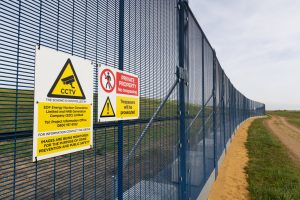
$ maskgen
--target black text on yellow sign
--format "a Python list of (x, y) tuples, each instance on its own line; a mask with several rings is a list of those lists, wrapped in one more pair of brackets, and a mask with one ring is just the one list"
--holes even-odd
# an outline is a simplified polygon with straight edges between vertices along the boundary
[(42, 46), (36, 46), (35, 67), (34, 108), (33, 137), (33, 148), (32, 161), (37, 161), (92, 148), (93, 144), (93, 63), (89, 60), (63, 52), (52, 49)]
[(72, 63), (70, 59), (68, 59), (54, 83), (47, 96), (50, 97), (62, 98), (77, 99), (85, 99), (85, 95), (83, 91), (75, 71)]
[(91, 116), (92, 104), (61, 103), (39, 102), (38, 105), (39, 112), (38, 113), (38, 129), (37, 152), (37, 156), (48, 156), (52, 154), (65, 152), (68, 151), (75, 151), (81, 148), (88, 148), (92, 145), (91, 140), (91, 131), (90, 127), (91, 121), (90, 115)]
[(116, 117), (119, 118), (135, 118), (139, 116), (139, 98), (131, 97), (117, 96), (116, 99), (116, 106), (117, 104), (116, 113)]
[(91, 121), (92, 104), (86, 104), (64, 103), (40, 102), (38, 104), (38, 133), (45, 132), (56, 131), (63, 130), (79, 128), (85, 128), (90, 127)]
[(89, 132), (80, 132), (68, 134), (65, 134), (57, 136), (39, 137), (37, 143), (37, 156), (43, 156), (64, 151), (72, 151), (72, 150), (84, 147), (89, 147), (91, 144), (90, 139), (91, 131), (87, 131)]

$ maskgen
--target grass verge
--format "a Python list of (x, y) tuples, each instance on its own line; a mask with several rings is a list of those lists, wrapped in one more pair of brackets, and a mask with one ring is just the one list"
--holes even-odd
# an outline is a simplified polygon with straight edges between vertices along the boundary
[(249, 156), (249, 162), (246, 171), (248, 175), (249, 190), (251, 199), (260, 200), (260, 199), (267, 200), (267, 199), (274, 200), (278, 199), (295, 200), (300, 200), (300, 167), (295, 164), (288, 155), (286, 148), (281, 143), (278, 139), (267, 130), (263, 123), (264, 119), (258, 119), (253, 122), (248, 131), (248, 139), (246, 145)]

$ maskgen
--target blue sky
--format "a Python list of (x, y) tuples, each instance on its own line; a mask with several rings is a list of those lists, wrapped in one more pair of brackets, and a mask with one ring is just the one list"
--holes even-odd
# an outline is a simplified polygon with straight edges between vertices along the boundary
[(210, 42), (215, 49), (219, 60), (226, 73), (236, 88), (251, 99), (265, 103), (268, 109), (287, 109), (300, 110), (300, 7), (300, 0), (193, 0), (189, 0), (189, 4)]

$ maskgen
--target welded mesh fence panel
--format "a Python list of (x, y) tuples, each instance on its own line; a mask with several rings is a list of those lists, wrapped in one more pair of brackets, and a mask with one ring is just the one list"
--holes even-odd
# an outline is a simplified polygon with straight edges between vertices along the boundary
[(224, 147), (224, 129), (222, 116), (223, 116), (222, 112), (223, 112), (222, 108), (223, 108), (223, 83), (223, 71), (218, 61), (216, 64), (216, 83), (215, 81), (216, 87), (216, 92), (215, 90), (216, 98), (216, 111), (215, 109), (216, 115), (216, 142), (215, 140), (216, 146), (216, 152), (217, 160), (221, 157)]
[(208, 177), (209, 175), (212, 171), (214, 167), (214, 143), (213, 120), (213, 58), (213, 50), (207, 40), (205, 38), (204, 43), (204, 77), (203, 76), (204, 82), (204, 93), (203, 102), (207, 102), (206, 105), (204, 103), (204, 117), (205, 121), (204, 126), (204, 136), (205, 136), (203, 141), (204, 151), (205, 151), (204, 156), (205, 161), (204, 163), (205, 173), (205, 177)]
[[(124, 40), (124, 70), (130, 72), (140, 75), (141, 113), (141, 120), (149, 121), (176, 80), (176, 67), (178, 62), (177, 11), (176, 6), (178, 1), (174, 0), (143, 0), (139, 1), (125, 1)], [(178, 167), (179, 163), (178, 158), (177, 151), (179, 136), (178, 130), (179, 125), (178, 118), (177, 100), (178, 98), (177, 89), (175, 89), (156, 118), (147, 131), (140, 144), (135, 144), (148, 123), (136, 125), (130, 124), (124, 126), (124, 148), (123, 197), (125, 199), (156, 198), (165, 199), (178, 199)], [(129, 154), (133, 149), (133, 155)]]
[[(0, 92), (1, 110), (0, 121), (1, 125), (0, 136), (0, 199), (7, 199), (63, 199), (70, 198), (74, 199), (107, 198), (112, 199), (113, 185), (112, 176), (115, 172), (116, 156), (116, 130), (114, 125), (98, 127), (100, 124), (95, 123), (94, 136), (94, 148), (89, 150), (49, 159), (35, 163), (31, 161), (32, 157), (32, 140), (33, 104), (35, 49), (35, 45), (41, 45), (100, 63), (116, 66), (118, 57), (118, 1), (61, 1), (2, 1), (0, 5), (1, 25), (0, 37), (1, 51), (1, 78), (0, 82), (1, 86)], [(97, 91), (96, 74), (96, 66), (94, 72), (94, 92)], [(94, 93), (94, 110), (97, 106), (97, 94)]]
[(202, 63), (203, 59), (203, 36), (202, 32), (198, 27), (198, 25), (191, 13), (189, 15), (188, 32), (189, 46), (188, 50), (189, 54), (188, 66), (188, 72), (189, 76), (188, 83), (188, 111), (187, 130), (189, 145), (186, 153), (187, 159), (187, 169), (188, 183), (190, 187), (188, 190), (189, 195), (195, 196), (201, 188), (204, 182), (204, 174), (205, 176), (204, 167), (204, 147), (203, 143), (204, 137), (204, 132), (203, 128), (204, 118), (203, 119), (204, 113), (203, 98), (204, 92), (203, 87), (204, 83), (202, 77), (204, 76), (203, 73)]
[(188, 144), (188, 148), (186, 152), (187, 160), (188, 192), (188, 197), (195, 200), (213, 172), (213, 170), (217, 170), (219, 160), (224, 153), (227, 146), (237, 126), (248, 117), (253, 116), (249, 113), (255, 112), (255, 115), (261, 115), (264, 113), (257, 110), (263, 110), (263, 104), (257, 103), (258, 109), (252, 108), (251, 100), (247, 99), (238, 91), (234, 87), (222, 69), (220, 64), (215, 55), (214, 51), (190, 9), (188, 9), (188, 39), (187, 49), (189, 57), (188, 62), (188, 72), (189, 76), (188, 81), (188, 120), (187, 124)]
[[(28, 1), (6, 0), (0, 2), (0, 126), (0, 199), (161, 199), (177, 199), (185, 193), (180, 190), (182, 184), (187, 184), (187, 198), (195, 199), (215, 169), (236, 127), (249, 116), (264, 115), (265, 104), (249, 100), (236, 90), (222, 69), (213, 49), (188, 6), (178, 7), (178, 0), (135, 0), (131, 1), (113, 0), (80, 0)], [(32, 162), (32, 144), (35, 54), (35, 45), (40, 45), (87, 59), (94, 63), (94, 78), (93, 82), (94, 100), (94, 144), (92, 149), (35, 162)], [(98, 93), (97, 70), (96, 63), (119, 68), (120, 53), (124, 54), (123, 70), (139, 75), (140, 81), (140, 119), (126, 121), (120, 127), (118, 122), (98, 123), (96, 119)], [(175, 74), (179, 61), (179, 36), (178, 9), (184, 9), (187, 14), (185, 29), (185, 46), (187, 57), (183, 78)], [(180, 131), (179, 89), (178, 85), (179, 79), (186, 82), (186, 131)], [(182, 134), (187, 134), (185, 154), (186, 158), (186, 183), (182, 183), (181, 160), (182, 144), (179, 139)], [(121, 36), (119, 22), (124, 20), (124, 32)], [(156, 115), (161, 103), (164, 103), (160, 112)], [(124, 45), (124, 51), (119, 51), (120, 44)], [(124, 138), (117, 138), (121, 130)], [(124, 13), (119, 9), (124, 2)], [(118, 154), (122, 159), (118, 161)]]

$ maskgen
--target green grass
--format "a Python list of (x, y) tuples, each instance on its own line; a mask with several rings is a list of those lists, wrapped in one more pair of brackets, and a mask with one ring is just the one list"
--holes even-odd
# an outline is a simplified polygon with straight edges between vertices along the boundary
[(275, 200), (279, 199), (294, 200), (300, 200), (300, 167), (295, 164), (288, 155), (286, 148), (281, 143), (281, 142), (266, 129), (263, 123), (263, 119), (256, 119), (249, 128), (248, 140), (246, 145), (249, 153), (249, 163), (246, 169), (248, 176), (249, 190), (251, 199), (258, 200), (262, 199), (265, 200)]
[[(32, 90), (19, 90), (17, 93), (16, 90), (0, 88), (0, 127), (1, 125), (0, 133), (12, 132), (12, 135), (14, 131), (31, 131), (33, 124), (33, 100), (34, 96)], [(159, 114), (158, 117), (176, 117), (173, 119), (160, 122), (154, 122), (148, 131), (143, 141), (144, 142), (157, 142), (159, 143), (164, 140), (168, 140), (175, 145), (178, 139), (178, 122), (176, 119), (178, 116), (177, 102), (172, 99), (168, 100)], [(116, 132), (115, 127), (110, 127), (106, 128), (97, 129), (94, 140), (95, 139), (97, 147), (97, 154), (102, 155), (106, 152), (113, 152), (115, 149), (115, 140)], [(31, 153), (32, 145), (32, 139), (24, 138), (18, 138), (16, 142), (16, 148), (12, 140), (5, 141), (1, 141), (0, 148), (0, 153), (6, 154), (13, 152), (14, 148), (18, 150), (24, 149), (25, 147), (29, 149), (29, 154)], [(141, 124), (137, 124), (124, 127), (124, 148), (127, 149), (127, 148), (131, 149), (142, 131), (145, 127), (146, 123)], [(141, 107), (140, 114), (140, 119), (146, 119), (151, 117), (161, 103), (161, 99), (147, 98), (141, 97), (140, 102)], [(191, 104), (187, 104), (190, 116), (192, 118), (198, 113), (202, 106)], [(190, 136), (197, 134), (201, 126), (201, 120), (196, 120), (190, 130)], [(211, 107), (207, 106), (204, 110), (207, 117), (212, 111)], [(96, 124), (97, 108), (94, 107), (94, 121)], [(95, 93), (94, 99), (96, 102), (97, 96)], [(18, 101), (15, 100), (18, 95)]]
[(273, 115), (278, 115), (284, 117), (286, 117), (289, 123), (290, 123), (300, 128), (300, 111), (270, 111), (272, 112), (268, 112), (268, 114)]
[[(29, 131), (33, 129), (33, 105), (34, 97), (33, 90), (19, 90), (17, 91), (13, 89), (6, 89), (0, 88), (0, 127), (1, 125), (0, 134), (3, 133), (18, 131)], [(151, 118), (154, 113), (161, 103), (162, 99), (140, 97), (140, 119), (147, 119)], [(157, 117), (178, 117), (177, 101), (169, 99), (165, 104)], [(190, 116), (195, 116), (201, 108), (201, 106), (192, 104), (187, 104)], [(97, 120), (97, 109), (96, 104), (97, 98), (97, 94), (94, 94), (94, 100), (95, 104), (94, 111), (94, 123), (98, 123)], [(208, 106), (205, 109), (207, 117), (211, 111), (212, 113), (212, 108)]]

